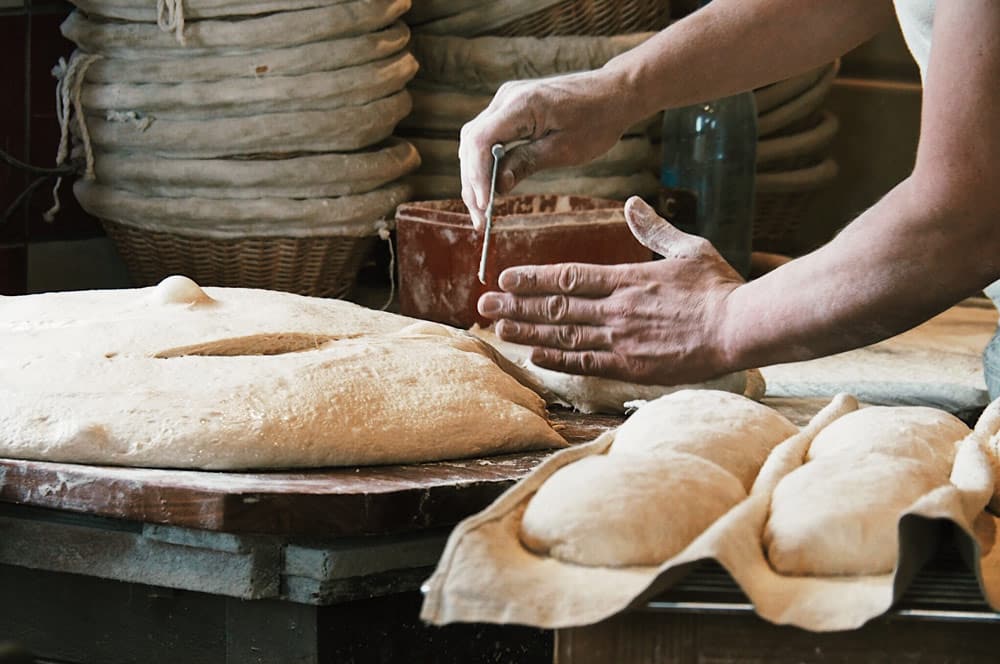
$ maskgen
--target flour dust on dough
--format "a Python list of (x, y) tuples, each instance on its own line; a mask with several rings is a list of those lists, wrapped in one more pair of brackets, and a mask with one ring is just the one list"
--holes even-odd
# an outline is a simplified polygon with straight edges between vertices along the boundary
[(189, 279), (173, 276), (153, 288), (0, 297), (0, 456), (70, 462), (210, 469), (274, 468), (406, 463), (566, 446), (547, 421), (544, 400), (499, 366), (491, 349), (464, 332), (343, 302), (261, 290), (200, 287)]
[[(736, 372), (693, 386), (654, 386), (592, 376), (574, 375), (542, 368), (531, 362), (531, 347), (502, 340), (493, 331), (492, 327), (484, 328), (474, 325), (469, 331), (495, 348), (509, 360), (529, 373), (537, 382), (539, 390), (550, 395), (550, 402), (571, 407), (583, 413), (625, 413), (633, 402), (649, 402), (665, 395), (692, 388), (718, 390), (742, 394), (748, 389), (748, 372)], [(757, 398), (763, 397), (763, 389), (757, 394), (751, 395)], [(756, 381), (763, 381), (758, 371), (755, 376)], [(761, 382), (755, 386), (764, 388)]]

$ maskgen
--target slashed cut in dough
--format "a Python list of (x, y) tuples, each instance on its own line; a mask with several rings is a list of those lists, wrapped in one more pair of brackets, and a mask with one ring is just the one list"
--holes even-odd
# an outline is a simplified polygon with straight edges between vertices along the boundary
[(548, 478), (531, 500), (523, 516), (520, 532), (521, 542), (533, 552), (580, 565), (620, 567), (657, 565), (677, 554), (718, 518), (746, 497), (746, 492), (733, 476), (714, 464), (696, 456), (678, 453), (645, 458), (622, 455), (594, 455), (565, 466)]
[(261, 290), (200, 287), (189, 279), (173, 276), (154, 288), (0, 297), (0, 456), (57, 461), (180, 468), (235, 469), (405, 463), (566, 446), (547, 420), (543, 399), (516, 380), (517, 371), (480, 341), (463, 332), (338, 301)]
[(722, 515), (745, 498), (760, 466), (770, 449), (799, 430), (776, 411), (741, 396), (713, 390), (684, 390), (660, 398), (639, 408), (617, 431), (608, 453), (584, 458), (561, 468), (544, 482), (527, 507), (520, 528), (521, 541), (529, 550), (581, 565), (602, 566), (658, 565), (680, 552)]
[(779, 481), (772, 496), (770, 514), (764, 533), (764, 545), (773, 568), (782, 574), (827, 576), (884, 574), (893, 571), (898, 557), (898, 518), (921, 496), (948, 483), (957, 445), (971, 430), (959, 420), (946, 412), (924, 407), (869, 407), (845, 415), (821, 430), (810, 445), (805, 463)]
[(798, 428), (777, 411), (739, 395), (709, 390), (684, 390), (657, 401), (657, 408), (644, 407), (639, 409), (618, 429), (610, 454), (625, 454), (651, 456), (680, 452), (695, 454), (718, 465), (733, 474), (749, 492), (762, 464), (774, 446), (798, 432)]
[(872, 452), (856, 459), (843, 456), (822, 457), (797, 468), (778, 483), (772, 496), (771, 511), (764, 533), (763, 542), (772, 566), (778, 573), (801, 576), (873, 575), (892, 572), (898, 557), (898, 521), (901, 513), (922, 495), (947, 482), (948, 478), (930, 465), (910, 458)]

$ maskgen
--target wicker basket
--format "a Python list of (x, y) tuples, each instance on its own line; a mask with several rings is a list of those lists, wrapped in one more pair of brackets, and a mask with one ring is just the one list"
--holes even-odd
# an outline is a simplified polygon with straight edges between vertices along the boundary
[(271, 289), (321, 297), (344, 297), (352, 290), (358, 270), (374, 244), (376, 237), (327, 236), (323, 237), (252, 237), (233, 239), (216, 239), (145, 230), (103, 218), (102, 225), (114, 242), (137, 286), (153, 285), (172, 274), (184, 274), (202, 285)]
[(793, 171), (770, 173), (758, 173), (754, 215), (752, 245), (754, 250), (786, 254), (795, 254), (798, 230), (802, 224), (804, 211), (815, 193), (832, 182), (838, 173), (837, 163), (830, 158), (814, 166)]
[(494, 35), (543, 37), (557, 35), (586, 35), (601, 36), (660, 30), (668, 25), (670, 12), (668, 0), (566, 0), (548, 8), (512, 21), (486, 33)]

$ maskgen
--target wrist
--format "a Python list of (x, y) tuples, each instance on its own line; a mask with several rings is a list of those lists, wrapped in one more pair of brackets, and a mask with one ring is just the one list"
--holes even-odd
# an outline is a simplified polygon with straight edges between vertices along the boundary
[(740, 323), (747, 318), (740, 313), (747, 284), (738, 284), (722, 297), (714, 309), (713, 319), (708, 322), (711, 335), (711, 352), (715, 365), (716, 373), (720, 375), (750, 368), (754, 363), (747, 356), (745, 345), (746, 335), (745, 327)]
[(660, 110), (649, 105), (649, 95), (641, 93), (644, 88), (636, 72), (629, 62), (621, 56), (617, 56), (594, 72), (599, 76), (601, 88), (609, 103), (619, 118), (623, 128), (634, 126)]

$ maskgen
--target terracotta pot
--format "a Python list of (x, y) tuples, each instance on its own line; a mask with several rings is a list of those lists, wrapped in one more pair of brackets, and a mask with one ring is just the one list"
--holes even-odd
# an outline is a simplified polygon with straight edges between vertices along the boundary
[(634, 239), (625, 221), (622, 202), (579, 196), (534, 195), (503, 197), (496, 201), (490, 252), (487, 263), (487, 285), (480, 284), (477, 278), (483, 235), (475, 230), (462, 200), (449, 200), (407, 203), (399, 206), (396, 214), (399, 263), (400, 308), (402, 314), (466, 328), (477, 322), (483, 325), (491, 322), (478, 316), (475, 304), (482, 293), (498, 289), (497, 279), (502, 270), (512, 266), (572, 262), (614, 264), (648, 261), (653, 253)]

